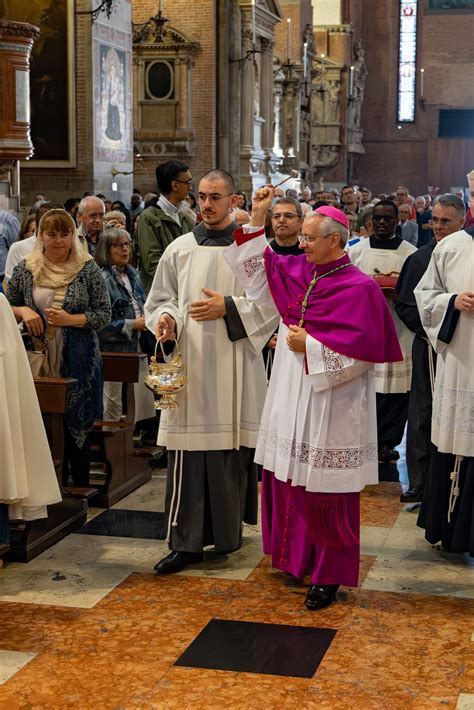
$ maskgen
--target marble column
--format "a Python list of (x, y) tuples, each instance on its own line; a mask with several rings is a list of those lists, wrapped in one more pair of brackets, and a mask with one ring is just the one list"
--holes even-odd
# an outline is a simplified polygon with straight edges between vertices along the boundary
[[(240, 165), (239, 188), (248, 191), (252, 191), (252, 181), (250, 163), (253, 148), (254, 136), (255, 78), (253, 60), (253, 54), (250, 54), (242, 67), (241, 74), (241, 119), (240, 142)], [(248, 52), (252, 50), (253, 46), (253, 40), (251, 24), (251, 14), (248, 12), (243, 14), (242, 47), (242, 57), (246, 56)]]
[(265, 160), (264, 171), (266, 176), (270, 176), (270, 162), (273, 158), (273, 56), (274, 42), (267, 39), (261, 39), (261, 68), (260, 91), (260, 114), (265, 122), (262, 128), (262, 148), (265, 154), (264, 162)]
[[(254, 121), (254, 109), (255, 103), (254, 94), (255, 88), (253, 59), (253, 55), (250, 54), (242, 67), (241, 80), (241, 147), (244, 149), (250, 149), (253, 145)], [(249, 27), (243, 30), (242, 37), (242, 56), (245, 56), (252, 48), (252, 33)]]
[[(30, 24), (0, 20), (0, 81), (2, 88), (0, 95), (0, 208), (12, 209), (19, 213), (19, 163), (20, 159), (29, 159), (33, 154), (33, 146), (30, 135), (30, 98), (29, 94), (30, 64), (30, 55), (34, 42), (40, 34), (38, 28)], [(14, 191), (15, 197), (11, 196)]]
[(261, 39), (261, 84), (260, 89), (261, 93), (260, 104), (261, 109), (259, 114), (264, 118), (265, 122), (262, 133), (262, 146), (264, 150), (271, 151), (273, 144), (273, 136), (272, 134), (273, 124), (273, 54), (274, 42), (265, 39)]

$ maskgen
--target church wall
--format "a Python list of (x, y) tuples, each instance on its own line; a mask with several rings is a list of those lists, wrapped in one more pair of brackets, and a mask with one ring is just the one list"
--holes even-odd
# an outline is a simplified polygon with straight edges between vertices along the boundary
[(291, 19), (291, 57), (292, 62), (302, 62), (302, 57), (303, 35), (306, 23), (312, 25), (312, 9), (311, 0), (282, 0), (280, 4), (284, 18), (284, 20), (275, 26), (275, 46), (274, 53), (281, 61), (286, 62), (288, 53), (287, 49), (288, 35), (288, 27), (287, 18)]
[(472, 166), (474, 140), (437, 139), (439, 108), (474, 108), (474, 85), (470, 79), (474, 74), (474, 62), (472, 52), (472, 37), (474, 33), (474, 13), (452, 14), (425, 14), (423, 1), (419, 0), (417, 76), (421, 67), (425, 67), (424, 97), (426, 101), (425, 112), (417, 105), (415, 123), (397, 125), (398, 0), (366, 0), (363, 4), (362, 18), (355, 8), (352, 19), (356, 33), (360, 33), (366, 55), (368, 75), (362, 118), (366, 154), (357, 160), (355, 179), (360, 183), (367, 183), (376, 192), (391, 190), (399, 184), (406, 184), (413, 195), (425, 193), (429, 185), (438, 186), (441, 192), (449, 190), (451, 186), (466, 184), (465, 175)]
[[(216, 154), (216, 61), (215, 54), (216, 20), (213, 1), (205, 0), (193, 0), (191, 4), (186, 0), (163, 0), (163, 15), (169, 20), (168, 24), (175, 27), (193, 41), (199, 42), (201, 48), (196, 56), (192, 74), (193, 89), (192, 96), (192, 116), (195, 139), (194, 157), (182, 159), (189, 164), (192, 176), (198, 177), (207, 170), (215, 166)], [(162, 160), (158, 155), (156, 159), (148, 158), (135, 162), (134, 185), (144, 193), (156, 189), (155, 172), (156, 167)], [(132, 0), (132, 18), (135, 23), (145, 22), (149, 17), (156, 14), (158, 5), (157, 0)], [(196, 180), (194, 187), (197, 188)]]

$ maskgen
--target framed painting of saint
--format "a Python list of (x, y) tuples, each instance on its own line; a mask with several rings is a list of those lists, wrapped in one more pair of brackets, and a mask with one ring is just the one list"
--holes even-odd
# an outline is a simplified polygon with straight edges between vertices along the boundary
[(23, 163), (23, 167), (67, 167), (75, 165), (75, 99), (74, 34), (74, 0), (0, 0), (0, 15), (1, 19), (30, 23), (40, 28), (40, 35), (33, 47), (31, 58), (30, 85), (31, 120), (31, 136), (34, 148), (34, 155), (30, 160)]

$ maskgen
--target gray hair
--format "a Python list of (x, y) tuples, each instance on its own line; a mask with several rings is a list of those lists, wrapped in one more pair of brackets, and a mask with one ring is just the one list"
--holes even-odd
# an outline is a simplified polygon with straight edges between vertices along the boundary
[(96, 262), (101, 268), (112, 264), (110, 257), (110, 250), (113, 243), (119, 238), (127, 239), (131, 243), (130, 235), (125, 229), (121, 229), (116, 227), (112, 227), (104, 230), (99, 240), (98, 240), (94, 256)]
[(299, 218), (303, 218), (303, 210), (300, 202), (296, 199), (290, 196), (280, 197), (275, 200), (273, 204), (273, 208), (277, 205), (284, 204), (290, 204), (294, 206), (296, 210), (297, 214)]
[(112, 220), (116, 220), (120, 221), (125, 227), (126, 221), (126, 217), (124, 213), (118, 210), (113, 210), (109, 212), (107, 212), (104, 216), (104, 224), (107, 228), (107, 223)]
[(316, 211), (307, 214), (304, 221), (307, 221), (315, 217), (320, 217), (320, 233), (322, 237), (326, 237), (336, 232), (340, 237), (340, 246), (344, 249), (347, 243), (349, 236), (349, 231), (346, 227), (336, 220), (335, 220), (330, 217), (321, 215)]
[(102, 199), (92, 195), (91, 195), (82, 199), (79, 204), (78, 209), (78, 215), (82, 215), (86, 210), (88, 206), (91, 201), (95, 201), (101, 204), (105, 213), (105, 207), (104, 203)]
[(446, 193), (437, 197), (434, 202), (433, 207), (437, 205), (444, 207), (453, 207), (458, 214), (460, 219), (465, 218), (466, 214), (466, 207), (464, 201), (455, 195), (450, 193)]

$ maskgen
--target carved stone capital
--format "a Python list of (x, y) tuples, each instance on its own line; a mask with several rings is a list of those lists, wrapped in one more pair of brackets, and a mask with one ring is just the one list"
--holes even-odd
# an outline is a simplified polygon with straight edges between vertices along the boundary
[(6, 38), (7, 37), (21, 37), (30, 39), (32, 42), (38, 38), (40, 34), (39, 28), (34, 25), (28, 23), (0, 20), (0, 37)]
[(273, 51), (275, 46), (275, 42), (271, 40), (265, 38), (261, 38), (261, 53), (267, 55), (273, 56)]

